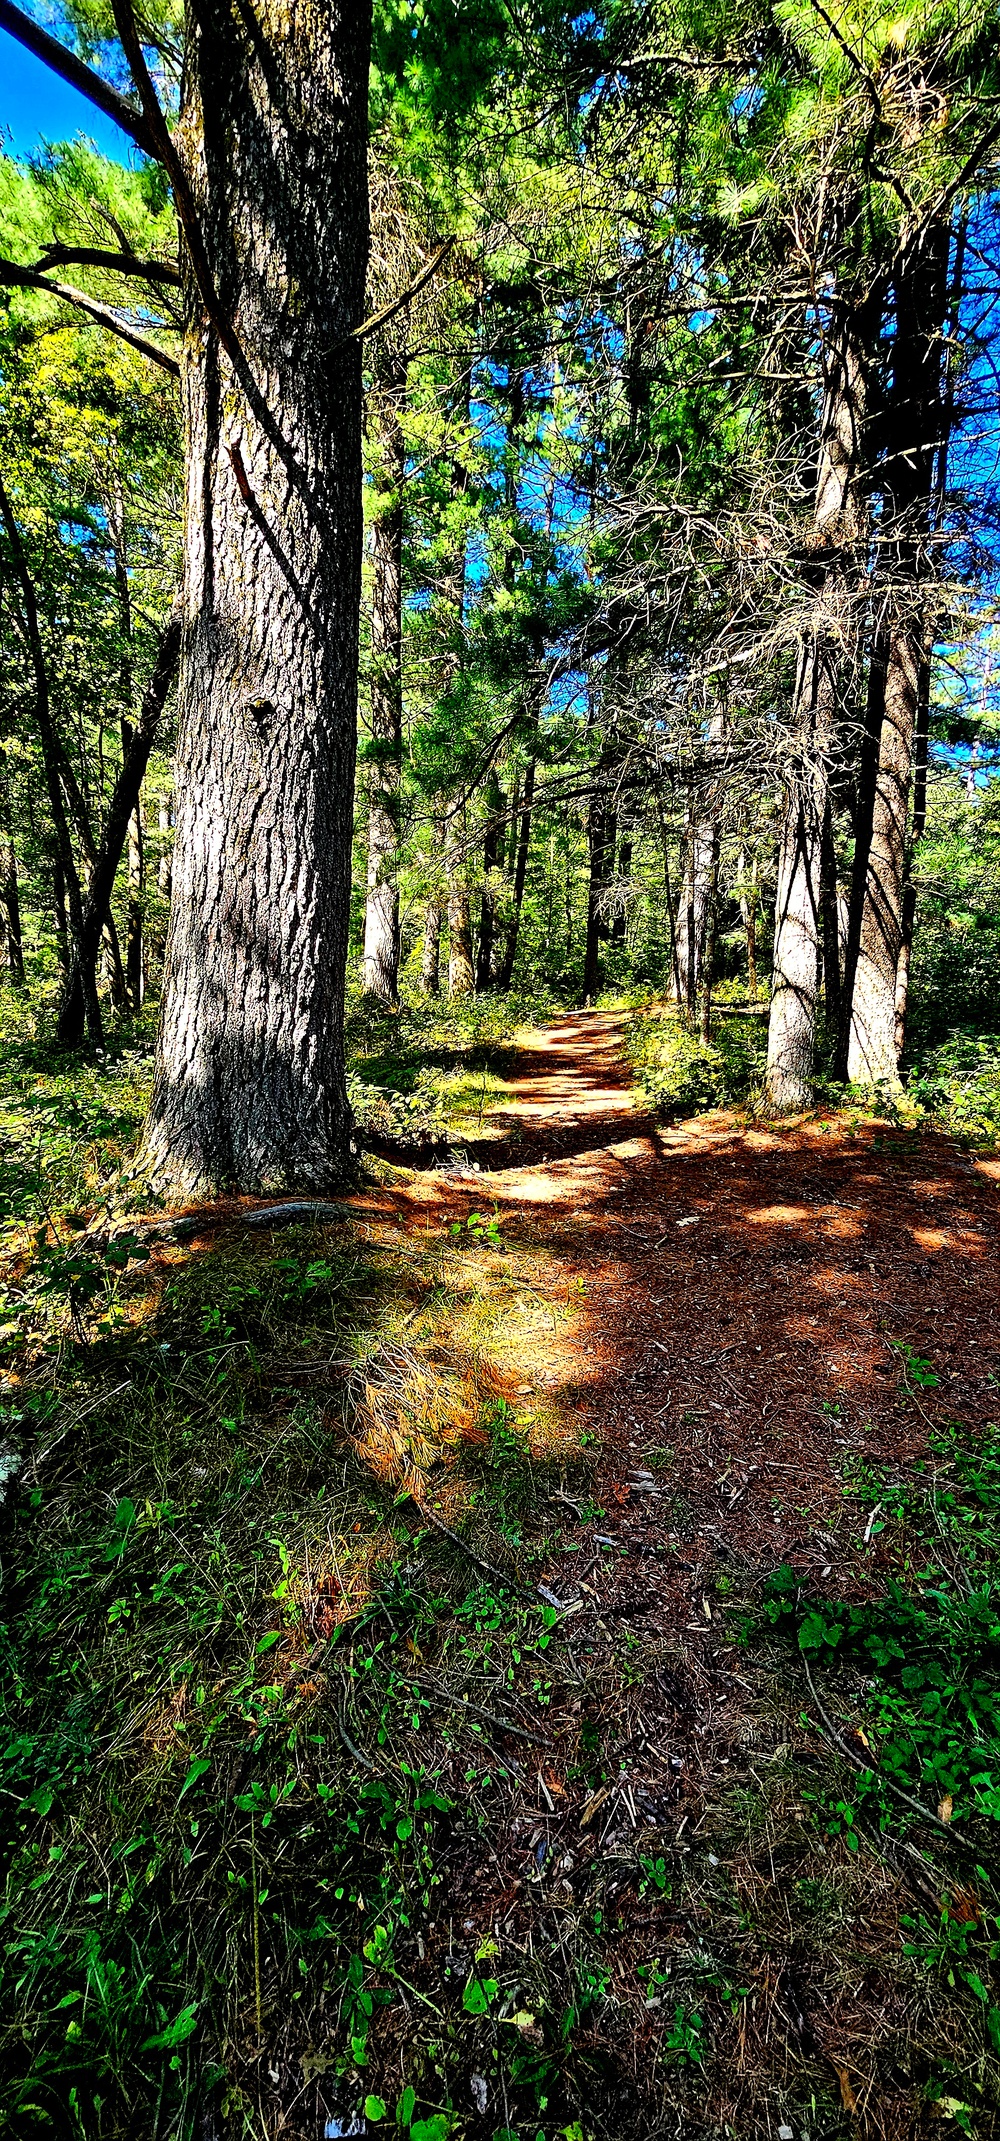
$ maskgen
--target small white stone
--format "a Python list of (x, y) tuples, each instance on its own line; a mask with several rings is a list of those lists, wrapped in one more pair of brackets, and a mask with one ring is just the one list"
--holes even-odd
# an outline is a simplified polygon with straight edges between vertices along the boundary
[(778, 2141), (794, 2141), (794, 2130), (790, 2127), (786, 2125), (782, 2125), (777, 2129)]

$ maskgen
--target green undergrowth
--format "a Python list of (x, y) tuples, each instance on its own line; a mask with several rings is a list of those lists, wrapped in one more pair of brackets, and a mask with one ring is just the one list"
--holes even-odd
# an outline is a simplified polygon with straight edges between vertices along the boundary
[(907, 1100), (961, 1140), (976, 1145), (995, 1146), (1000, 1140), (1000, 1035), (964, 1029), (952, 1032), (946, 1039), (917, 1056), (907, 1080)]
[[(529, 1420), (485, 1385), (470, 1437), (440, 1484), (454, 1526), (473, 1517), (477, 1549), (502, 1572), (489, 1580), (409, 1501), (375, 1478), (357, 1439), (368, 1390), (394, 1373), (403, 1406), (426, 1347), (460, 1344), (460, 1326), (490, 1309), (469, 1257), (488, 1259), (502, 1286), (512, 1255), (494, 1230), (456, 1242), (446, 1228), (411, 1252), (328, 1228), (266, 1244), (233, 1239), (176, 1258), (166, 1276), (135, 1264), (84, 1317), (82, 1338), (52, 1300), (47, 1330), (11, 1342), (2, 1429), (11, 1462), (1, 1519), (4, 1584), (0, 1829), (3, 1860), (0, 2128), (11, 2133), (190, 2135), (210, 2114), (227, 2136), (269, 2132), (283, 2103), (310, 2094), (310, 2131), (322, 2131), (321, 2109), (393, 2098), (392, 2061), (414, 2003), (430, 2032), (407, 2062), (408, 2128), (416, 2141), (457, 2130), (452, 2108), (472, 2043), (489, 2073), (498, 2061), (495, 2008), (510, 2005), (510, 1975), (453, 1927), (456, 1878), (473, 1880), (494, 1794), (530, 1765), (564, 1663), (559, 1611), (533, 1590), (549, 1487), (572, 1478), (572, 1453), (531, 1459)], [(439, 1950), (430, 1992), (411, 1991), (431, 1942)]]
[[(903, 1951), (939, 1982), (967, 2051), (963, 2081), (940, 2081), (938, 2095), (962, 2132), (992, 2133), (988, 2105), (1000, 2100), (1000, 1564), (1000, 1428), (990, 1425), (980, 1436), (952, 1421), (931, 1430), (927, 1454), (903, 1476), (866, 1463), (850, 1468), (844, 1487), (867, 1548), (879, 1550), (891, 1573), (862, 1597), (831, 1598), (811, 1589), (788, 1563), (774, 1572), (764, 1588), (763, 1625), (794, 1645), (801, 1659), (807, 1707), (802, 1721), (819, 1725), (829, 1753), (829, 1775), (822, 1788), (805, 1791), (820, 1831), (855, 1854), (881, 1854), (921, 1868), (911, 1910), (902, 1917)], [(933, 1391), (938, 1381), (931, 1363), (901, 1345), (902, 1382), (910, 1395)]]
[(504, 1071), (514, 1063), (513, 1041), (519, 1028), (543, 1023), (555, 1014), (555, 1001), (544, 991), (458, 999), (407, 997), (394, 1012), (366, 996), (353, 999), (348, 1009), (347, 1028), (350, 1100), (362, 1134), (415, 1146), (441, 1146), (490, 1136), (490, 1107), (504, 1091)]
[(626, 1048), (640, 1086), (656, 1109), (666, 1117), (682, 1117), (715, 1108), (752, 1102), (761, 1089), (766, 1059), (766, 1021), (754, 1012), (720, 1008), (713, 1019), (711, 1040), (707, 1043), (669, 1007), (640, 1011), (626, 1026)]

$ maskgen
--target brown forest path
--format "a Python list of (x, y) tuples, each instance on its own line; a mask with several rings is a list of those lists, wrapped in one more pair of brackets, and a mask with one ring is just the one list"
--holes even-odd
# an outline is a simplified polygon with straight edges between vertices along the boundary
[[(877, 1574), (885, 1550), (878, 1532), (867, 1541), (844, 1524), (844, 1477), (862, 1463), (904, 1467), (925, 1447), (929, 1413), (978, 1423), (997, 1414), (1000, 1369), (998, 1161), (971, 1158), (943, 1136), (907, 1133), (867, 1118), (816, 1115), (778, 1128), (718, 1112), (670, 1127), (657, 1123), (629, 1083), (620, 1016), (581, 1011), (530, 1037), (491, 1121), (505, 1143), (478, 1176), (423, 1175), (405, 1195), (461, 1214), (492, 1202), (506, 1228), (542, 1242), (586, 1298), (571, 1335), (524, 1364), (543, 1388), (563, 1386), (599, 1439), (605, 1527), (642, 1555), (667, 1535), (677, 1548), (669, 1563), (646, 1564), (640, 1583), (645, 1612), (689, 1624), (692, 1592), (731, 1556), (769, 1568), (785, 1558), (822, 1584), (851, 1590)], [(908, 1397), (894, 1340), (931, 1360), (941, 1385), (917, 1404)], [(655, 1491), (629, 1477), (658, 1452)]]

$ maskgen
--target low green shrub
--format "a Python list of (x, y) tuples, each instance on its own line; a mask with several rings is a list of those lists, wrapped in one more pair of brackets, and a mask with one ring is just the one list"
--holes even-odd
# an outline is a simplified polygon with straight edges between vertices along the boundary
[(940, 1120), (950, 1131), (978, 1143), (995, 1143), (1000, 1137), (1000, 1034), (959, 1029), (917, 1058), (908, 1082), (908, 1095), (927, 1114)]
[(658, 1014), (640, 1015), (630, 1022), (627, 1035), (628, 1052), (642, 1088), (659, 1112), (671, 1116), (692, 1115), (712, 1108), (745, 1102), (755, 1094), (762, 1082), (766, 1056), (766, 1026), (754, 1016), (722, 1017), (714, 1024), (711, 1042), (706, 1043), (672, 1011)]

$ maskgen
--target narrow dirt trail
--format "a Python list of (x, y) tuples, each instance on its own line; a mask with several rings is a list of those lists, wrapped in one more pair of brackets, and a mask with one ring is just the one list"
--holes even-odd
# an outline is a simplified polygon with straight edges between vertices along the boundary
[[(601, 1445), (600, 1497), (616, 1537), (642, 1559), (666, 1538), (676, 1551), (642, 1577), (644, 1611), (688, 1628), (702, 1582), (731, 1558), (766, 1569), (785, 1559), (830, 1590), (857, 1590), (877, 1576), (885, 1551), (879, 1538), (854, 1537), (845, 1514), (845, 1486), (860, 1465), (906, 1466), (926, 1445), (929, 1397), (907, 1391), (903, 1347), (930, 1359), (940, 1380), (931, 1409), (975, 1425), (996, 1414), (1000, 1368), (998, 1162), (972, 1159), (944, 1137), (843, 1114), (762, 1127), (721, 1111), (674, 1126), (658, 1124), (630, 1083), (619, 1015), (580, 1012), (528, 1039), (505, 1100), (491, 1111), (494, 1144), (481, 1146), (480, 1172), (418, 1177), (405, 1197), (462, 1213), (492, 1200), (506, 1227), (544, 1242), (568, 1279), (586, 1291), (573, 1331), (524, 1363), (528, 1379), (575, 1404)], [(580, 1550), (585, 1531), (567, 1525), (566, 1550)]]

